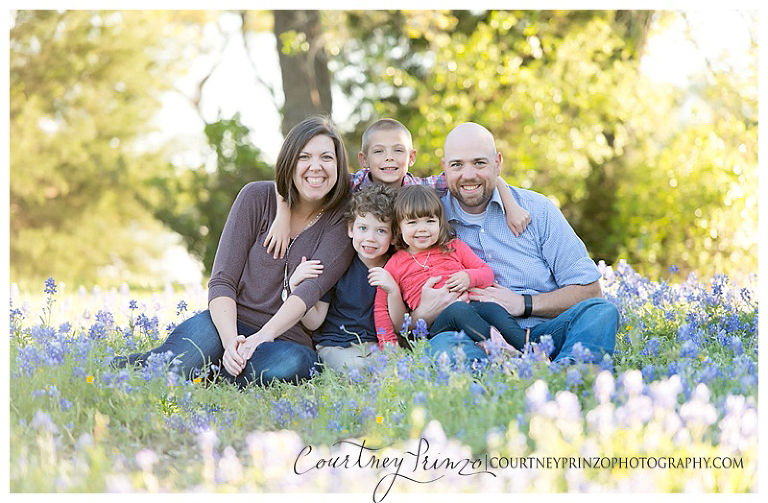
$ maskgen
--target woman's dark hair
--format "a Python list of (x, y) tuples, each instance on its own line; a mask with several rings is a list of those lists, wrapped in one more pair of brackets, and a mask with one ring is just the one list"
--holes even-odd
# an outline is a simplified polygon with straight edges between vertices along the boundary
[(337, 167), (337, 180), (334, 187), (325, 198), (324, 209), (335, 209), (344, 201), (349, 191), (349, 176), (347, 155), (341, 136), (330, 119), (324, 116), (311, 116), (298, 124), (291, 129), (283, 142), (275, 164), (275, 180), (277, 191), (287, 202), (290, 208), (295, 207), (299, 197), (298, 191), (293, 181), (293, 177), (298, 161), (300, 153), (310, 140), (319, 135), (325, 135), (331, 138), (334, 144)]
[(395, 244), (398, 249), (407, 249), (408, 245), (404, 241), (400, 228), (400, 224), (403, 220), (434, 216), (438, 219), (440, 228), (437, 241), (434, 246), (439, 246), (444, 253), (450, 249), (448, 243), (454, 239), (454, 232), (446, 218), (442, 203), (434, 190), (423, 185), (411, 185), (402, 187), (397, 190), (393, 204), (393, 216), (395, 231)]

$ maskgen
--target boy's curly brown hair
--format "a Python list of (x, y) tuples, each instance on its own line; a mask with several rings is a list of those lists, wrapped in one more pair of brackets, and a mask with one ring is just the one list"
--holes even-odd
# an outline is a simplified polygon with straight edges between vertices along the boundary
[(351, 195), (345, 216), (349, 225), (353, 224), (357, 216), (364, 216), (370, 213), (383, 222), (389, 222), (393, 233), (395, 232), (393, 216), (393, 203), (395, 196), (395, 189), (381, 184), (376, 184), (358, 191)]

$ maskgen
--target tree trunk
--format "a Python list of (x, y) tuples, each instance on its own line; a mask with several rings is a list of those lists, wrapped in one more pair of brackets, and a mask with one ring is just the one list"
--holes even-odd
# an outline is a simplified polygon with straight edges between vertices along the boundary
[[(328, 59), (323, 46), (319, 11), (277, 10), (274, 13), (274, 32), (276, 37), (285, 101), (283, 109), (282, 132), (285, 136), (293, 126), (312, 114), (331, 114), (332, 104), (330, 85), (330, 73), (328, 69)], [(292, 48), (290, 44), (291, 38), (299, 42)], [(307, 42), (301, 44), (302, 39)]]

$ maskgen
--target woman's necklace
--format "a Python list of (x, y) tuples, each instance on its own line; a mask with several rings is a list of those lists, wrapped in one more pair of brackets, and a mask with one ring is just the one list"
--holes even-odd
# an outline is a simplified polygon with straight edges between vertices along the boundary
[(418, 265), (424, 269), (429, 269), (428, 262), (431, 252), (431, 248), (430, 248), (425, 259), (425, 260), (424, 264), (420, 263), (416, 258), (414, 254), (411, 253), (411, 256)]
[(284, 303), (289, 295), (288, 268), (288, 259), (291, 247), (302, 232), (310, 227), (316, 223), (322, 215), (324, 210), (322, 208), (319, 213), (297, 234), (289, 240), (289, 244), (286, 250), (284, 270), (284, 274), (283, 285), (281, 293), (281, 298)]

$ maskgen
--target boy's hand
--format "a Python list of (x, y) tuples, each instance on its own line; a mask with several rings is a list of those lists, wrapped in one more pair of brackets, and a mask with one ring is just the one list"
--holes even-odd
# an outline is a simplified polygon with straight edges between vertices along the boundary
[(509, 227), (517, 238), (523, 232), (531, 221), (530, 215), (528, 211), (516, 204), (513, 207), (507, 210), (506, 215), (507, 223)]
[(273, 259), (284, 258), (290, 238), (290, 213), (285, 214), (278, 211), (275, 218), (269, 230), (263, 245), (266, 249), (268, 253), (272, 253), (274, 250)]
[(376, 286), (381, 288), (388, 294), (396, 292), (399, 292), (399, 287), (389, 272), (381, 267), (376, 267), (369, 269), (368, 281), (371, 286)]
[(302, 257), (302, 261), (291, 276), (289, 280), (289, 285), (292, 292), (301, 282), (307, 279), (317, 278), (323, 271), (323, 266), (319, 260), (307, 260), (306, 257)]
[(450, 292), (461, 293), (465, 291), (469, 288), (470, 284), (470, 278), (469, 274), (465, 271), (460, 271), (451, 275), (448, 279), (445, 284)]

